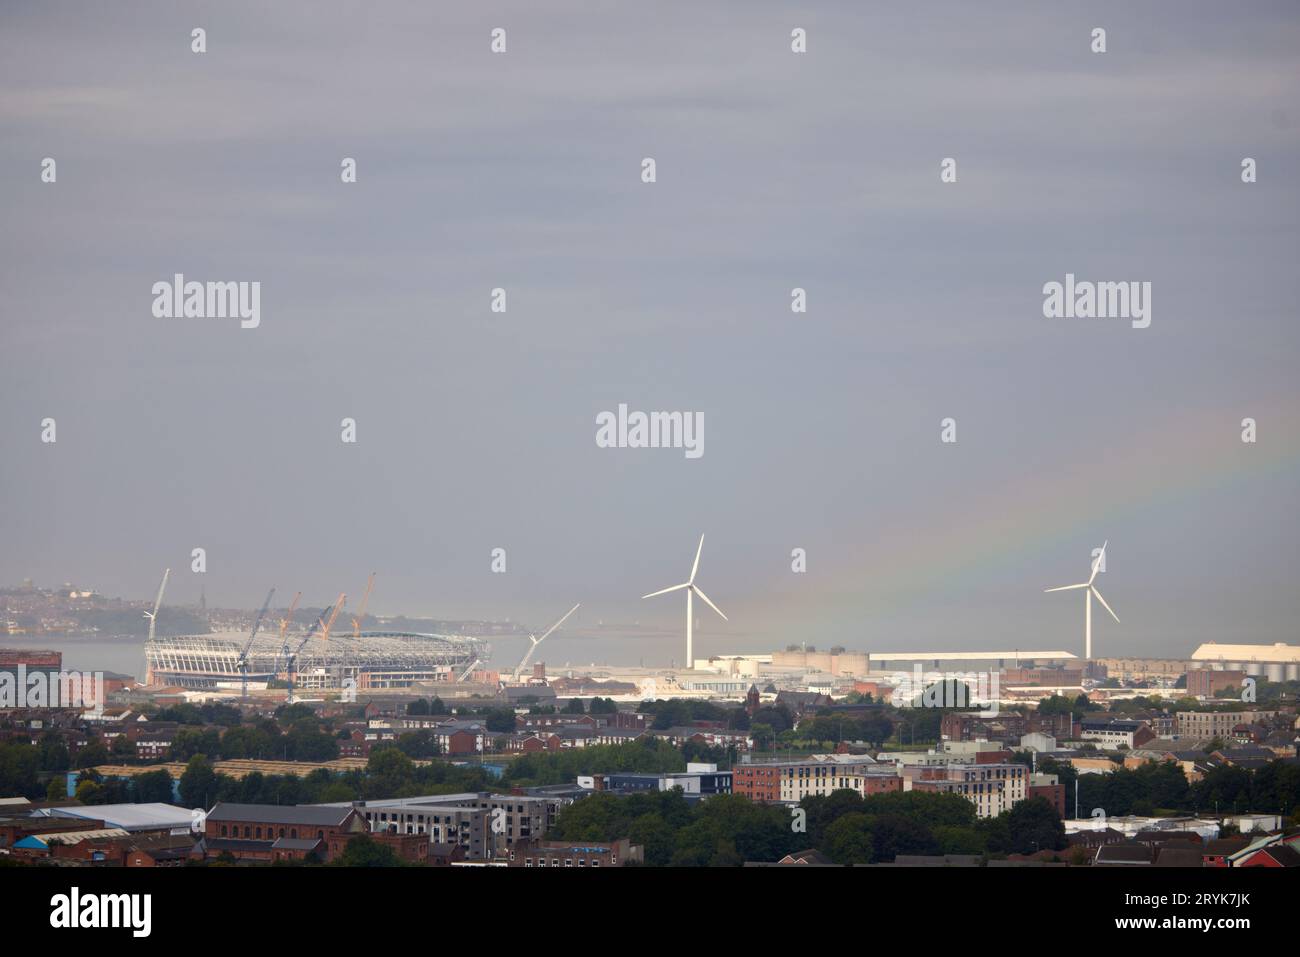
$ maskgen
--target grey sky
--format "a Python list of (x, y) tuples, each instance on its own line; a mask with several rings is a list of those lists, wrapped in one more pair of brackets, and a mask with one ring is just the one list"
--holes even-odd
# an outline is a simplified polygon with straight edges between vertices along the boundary
[[(576, 630), (638, 620), (673, 637), (558, 645), (561, 659), (666, 662), (682, 652), (680, 596), (638, 597), (685, 578), (699, 533), (707, 534), (699, 581), (732, 623), (701, 614), (697, 652), (764, 650), (793, 641), (871, 649), (1081, 646), (1079, 602), (1041, 589), (1086, 578), (1090, 549), (1111, 540), (1103, 591), (1124, 622), (1094, 624), (1096, 654), (1183, 655), (1201, 640), (1295, 641), (1300, 604), (1295, 533), (1300, 472), (1296, 375), (1300, 9), (1292, 3), (914, 4), (188, 4), (7, 3), (0, 10), (0, 243), (0, 580), (75, 581), (128, 597), (148, 597), (168, 564), (173, 601), (197, 599), (189, 549), (207, 548), (209, 604), (256, 606), (270, 584), (321, 605), (379, 572), (372, 611), (547, 621), (582, 600)], [(1153, 324), (1042, 318), (1042, 285), (1070, 271), (1081, 279), (1152, 282)], [(179, 272), (194, 280), (260, 280), (262, 324), (152, 318), (150, 286)], [(703, 412), (706, 454), (596, 448), (595, 415), (618, 406)], [(809, 314), (790, 314), (791, 287), (808, 289)], [(359, 183), (339, 183), (341, 157), (358, 159)], [(958, 444), (939, 444), (942, 417), (958, 419)], [(358, 445), (338, 441), (343, 416), (358, 419)], [(508, 314), (488, 312), (492, 287), (508, 289)], [(1241, 157), (1258, 159), (1259, 183), (1240, 183)], [(487, 51), (494, 26), (508, 29), (508, 54)], [(508, 573), (490, 574), (489, 550), (508, 549)], [(956, 157), (958, 183), (939, 184), (939, 161)], [(1239, 442), (1244, 416), (1259, 419), (1259, 443)], [(789, 52), (792, 27), (808, 29), (808, 54)], [(1107, 28), (1109, 53), (1089, 52), (1092, 27)], [(39, 182), (43, 156), (58, 160), (58, 184)], [(641, 157), (657, 159), (658, 183), (639, 182)], [(43, 417), (58, 420), (57, 445), (39, 443)], [(808, 549), (809, 573), (790, 573), (793, 547)], [(208, 30), (208, 53), (189, 52), (192, 27)]]

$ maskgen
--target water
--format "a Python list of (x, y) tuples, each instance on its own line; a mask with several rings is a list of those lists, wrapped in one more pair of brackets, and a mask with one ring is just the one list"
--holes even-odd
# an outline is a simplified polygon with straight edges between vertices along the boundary
[(142, 681), (145, 669), (144, 638), (109, 639), (98, 636), (79, 637), (19, 636), (7, 636), (4, 640), (5, 647), (62, 651), (64, 671), (112, 672), (131, 675)]

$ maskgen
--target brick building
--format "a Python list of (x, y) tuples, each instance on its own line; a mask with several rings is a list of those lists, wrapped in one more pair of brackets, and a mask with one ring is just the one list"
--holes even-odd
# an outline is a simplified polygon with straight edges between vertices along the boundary
[(954, 764), (943, 767), (907, 767), (903, 768), (904, 790), (942, 792), (959, 794), (975, 805), (978, 817), (996, 817), (1027, 796), (1028, 768), (1019, 763), (997, 765), (972, 765)]
[[(223, 803), (217, 804), (206, 816), (205, 837), (208, 858), (215, 858), (226, 852), (241, 860), (268, 861), (306, 855), (314, 850), (323, 861), (329, 861), (340, 855), (351, 836), (369, 831), (366, 822), (353, 807), (307, 806), (284, 806)], [(300, 842), (310, 842), (311, 848), (302, 846)]]
[(780, 801), (781, 781), (780, 765), (771, 764), (736, 764), (732, 771), (732, 793), (744, 796), (755, 802), (768, 803)]
[(1064, 785), (1060, 784), (1057, 775), (1038, 773), (1032, 773), (1029, 778), (1026, 788), (1026, 799), (1037, 797), (1043, 797), (1051, 804), (1060, 818), (1066, 819), (1066, 794)]
[(836, 790), (853, 790), (863, 796), (903, 790), (902, 781), (892, 767), (881, 767), (868, 757), (858, 761), (852, 759), (856, 756), (844, 755), (850, 760), (821, 760), (809, 759), (804, 761), (739, 764), (732, 768), (732, 792), (759, 802), (780, 802), (795, 803), (808, 796), (828, 795)]
[(1193, 668), (1186, 671), (1186, 689), (1189, 695), (1200, 697), (1213, 697), (1221, 690), (1240, 687), (1246, 676), (1246, 671), (1218, 670), (1199, 668)]
[(1043, 714), (1035, 711), (1026, 716), (1010, 712), (991, 717), (982, 717), (972, 712), (947, 712), (941, 720), (941, 736), (945, 741), (962, 742), (981, 740), (1018, 742), (1022, 736), (1036, 732), (1048, 734), (1060, 740), (1071, 740), (1077, 735), (1077, 723), (1071, 714)]
[(623, 838), (614, 841), (602, 842), (565, 842), (539, 841), (525, 842), (511, 851), (508, 858), (510, 867), (615, 867), (644, 861), (644, 847), (630, 843), (629, 839)]

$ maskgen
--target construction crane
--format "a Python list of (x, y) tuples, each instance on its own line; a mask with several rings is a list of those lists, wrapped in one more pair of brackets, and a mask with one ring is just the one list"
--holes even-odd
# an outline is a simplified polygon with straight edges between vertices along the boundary
[(287, 659), (289, 651), (286, 639), (286, 632), (302, 594), (300, 590), (295, 595), (284, 617), (279, 620), (279, 643), (276, 661), (274, 667), (275, 672), (278, 676), (281, 656)]
[[(281, 653), (286, 661), (286, 667), (288, 690), (287, 703), (294, 703), (294, 678), (296, 670), (296, 661), (298, 654), (309, 639), (315, 634), (322, 624), (319, 617), (307, 631), (303, 638), (294, 649), (290, 649), (287, 640), (282, 646)], [(327, 608), (325, 614), (331, 610)]]
[(354, 627), (353, 639), (359, 639), (361, 625), (365, 615), (367, 605), (373, 588), (375, 577), (375, 573), (372, 572), (369, 577), (363, 597), (358, 607), (356, 614), (352, 619)]
[(247, 694), (248, 656), (253, 642), (268, 609), (276, 589), (272, 587), (269, 591), (265, 601), (254, 621), (248, 640), (239, 654), (237, 661), (237, 667), (241, 675), (241, 698), (243, 703), (247, 703)]
[(346, 595), (341, 592), (327, 620), (322, 627), (322, 639), (327, 641), (331, 630), (346, 600)]
[(574, 605), (569, 611), (542, 634), (540, 638), (533, 634), (529, 634), (530, 646), (526, 653), (514, 670), (512, 681), (517, 683), (521, 673), (527, 666), (538, 646), (580, 607), (580, 603)]
[(302, 594), (300, 590), (296, 594), (289, 607), (285, 617), (280, 620), (280, 629), (279, 634), (281, 646), (283, 646), (285, 634)]
[(376, 573), (372, 572), (369, 576), (363, 597), (352, 620), (354, 630), (352, 649), (345, 649), (341, 659), (339, 676), (341, 680), (347, 676), (348, 668), (348, 652), (357, 650), (360, 646), (360, 631), (370, 596), (372, 592)]
[(287, 660), (288, 698), (287, 703), (294, 703), (294, 694), (297, 657), (305, 645), (319, 630), (322, 634), (323, 639), (327, 640), (329, 631), (341, 610), (346, 598), (345, 594), (341, 593), (336, 604), (326, 609), (311, 627), (294, 649), (290, 650), (286, 641), (282, 648), (282, 652)]
[(155, 629), (157, 616), (159, 612), (165, 588), (170, 571), (169, 567), (165, 571), (160, 584), (152, 612), (144, 612), (143, 616), (149, 620), (148, 635), (148, 640), (151, 641), (155, 638)]

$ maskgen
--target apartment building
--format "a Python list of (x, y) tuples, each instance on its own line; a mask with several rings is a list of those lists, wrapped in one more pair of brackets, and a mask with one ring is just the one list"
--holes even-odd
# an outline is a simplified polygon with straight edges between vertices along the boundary
[(732, 768), (732, 791), (754, 801), (796, 803), (808, 796), (823, 796), (842, 789), (854, 790), (863, 796), (902, 790), (901, 779), (892, 767), (881, 767), (868, 757), (852, 760), (858, 756), (838, 755), (833, 759), (741, 764)]
[(1276, 716), (1276, 711), (1238, 711), (1236, 712), (1178, 712), (1176, 726), (1178, 736), (1203, 738), (1228, 737), (1237, 725), (1266, 723)]
[(542, 838), (558, 816), (560, 809), (573, 801), (567, 797), (497, 794), (482, 791), (455, 794), (357, 802), (329, 807), (353, 807), (372, 831), (400, 834), (423, 834), (431, 844), (454, 844), (463, 847), (465, 860), (479, 860), (499, 856), (521, 842)]
[(990, 765), (953, 764), (943, 768), (927, 767), (904, 767), (903, 772), (903, 789), (958, 794), (974, 804), (979, 818), (996, 817), (1027, 796), (1028, 767), (1017, 763)]

